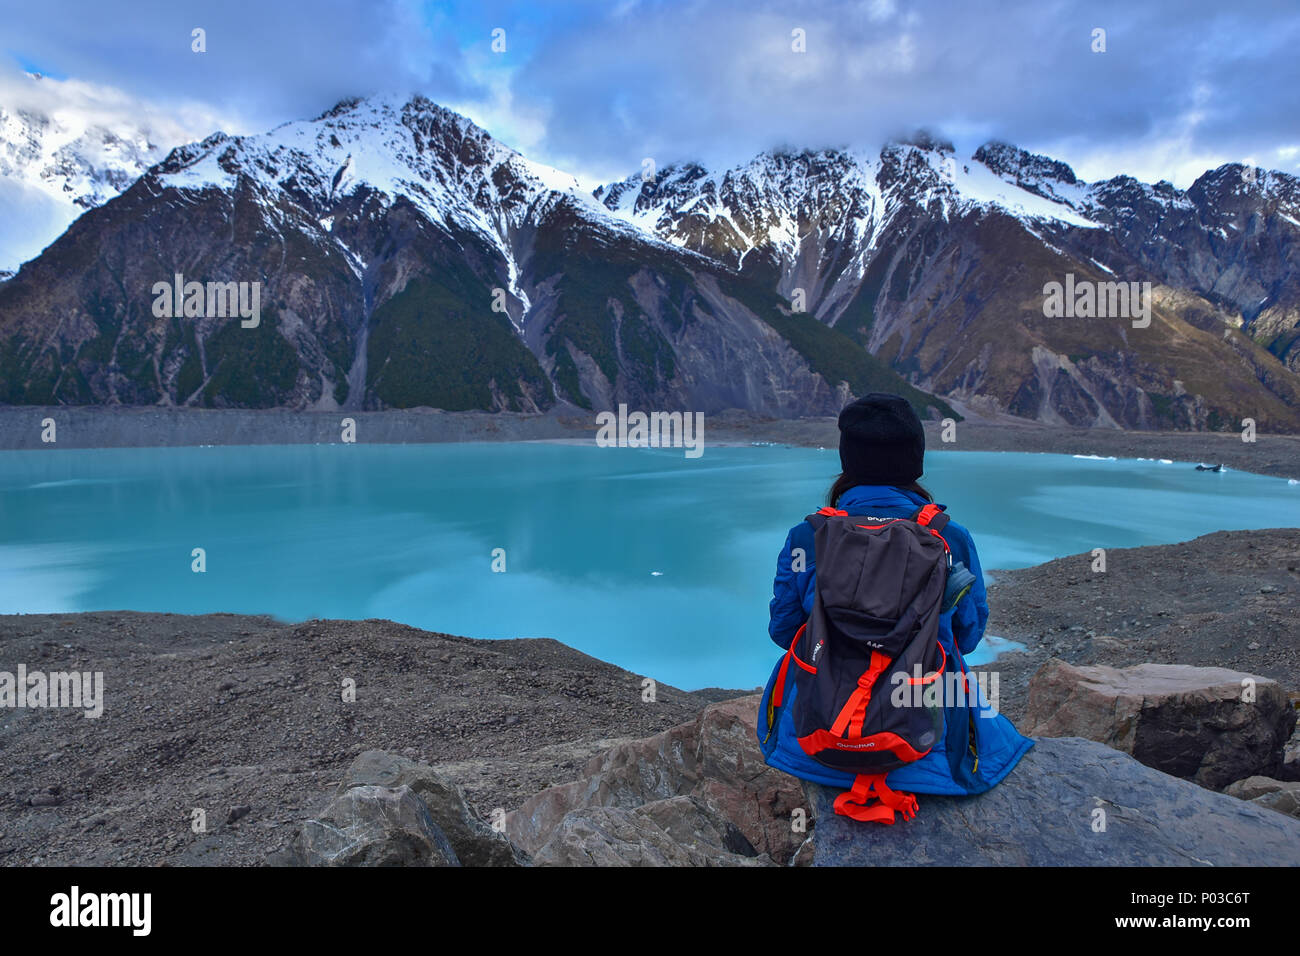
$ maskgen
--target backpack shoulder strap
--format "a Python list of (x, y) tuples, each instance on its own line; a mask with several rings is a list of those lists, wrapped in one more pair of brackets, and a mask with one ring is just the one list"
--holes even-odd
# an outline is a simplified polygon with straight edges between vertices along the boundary
[(811, 525), (815, 532), (820, 530), (825, 524), (828, 518), (834, 516), (843, 517), (848, 515), (847, 511), (842, 510), (829, 507), (824, 507), (812, 514), (806, 516), (805, 521)]
[(791, 546), (803, 548), (808, 556), (812, 556), (815, 552), (815, 536), (825, 525), (830, 517), (840, 517), (847, 516), (849, 512), (829, 507), (823, 507), (816, 512), (805, 517), (805, 523), (796, 527)]
[(938, 533), (942, 532), (951, 519), (938, 505), (930, 503), (918, 510), (912, 519), (916, 522), (931, 529)]

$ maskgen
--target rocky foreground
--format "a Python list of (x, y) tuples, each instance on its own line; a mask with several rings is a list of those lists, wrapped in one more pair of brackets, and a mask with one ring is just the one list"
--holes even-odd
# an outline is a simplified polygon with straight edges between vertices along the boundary
[[(547, 785), (574, 779), (591, 757), (621, 739), (644, 737), (694, 719), (711, 698), (659, 684), (654, 704), (642, 702), (641, 678), (550, 640), (483, 641), (426, 632), (385, 621), (316, 621), (289, 626), (261, 616), (106, 613), (0, 616), (0, 669), (103, 671), (106, 703), (103, 716), (94, 720), (64, 710), (0, 709), (0, 861), (10, 864), (260, 864), (310, 814), (358, 753), (376, 747), (435, 765), (461, 784), (484, 816), (497, 807), (512, 808)], [(206, 832), (193, 833), (194, 810), (205, 811)], [(355, 681), (355, 702), (343, 701), (344, 681)]]
[(826, 816), (826, 794), (763, 765), (753, 736), (754, 692), (684, 692), (659, 684), (653, 702), (643, 698), (642, 678), (546, 639), (492, 642), (424, 632), (385, 621), (278, 623), (267, 618), (110, 612), (0, 617), (0, 669), (103, 671), (106, 709), (99, 719), (48, 709), (0, 709), (0, 861), (6, 864), (321, 865), (758, 865), (882, 863), (1300, 865), (1300, 736), (1296, 735), (1300, 529), (1215, 534), (1180, 545), (1112, 551), (1105, 575), (1092, 574), (1086, 554), (998, 576), (990, 630), (1024, 642), (1027, 649), (996, 660), (1001, 708), (1039, 742), (1006, 781), (986, 796), (959, 800), (922, 796), (920, 816), (905, 827), (865, 829)]

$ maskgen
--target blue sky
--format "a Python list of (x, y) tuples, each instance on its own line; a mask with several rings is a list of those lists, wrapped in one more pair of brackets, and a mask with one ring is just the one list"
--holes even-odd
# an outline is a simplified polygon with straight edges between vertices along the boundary
[[(595, 182), (635, 174), (644, 158), (732, 163), (774, 146), (847, 146), (873, 149), (890, 136), (925, 127), (943, 133), (966, 152), (993, 137), (1062, 158), (1091, 180), (1121, 172), (1188, 185), (1203, 169), (1236, 159), (1300, 174), (1300, 4), (1174, 0), (1080, 3), (1016, 0), (1001, 3), (880, 0), (813, 2), (756, 0), (612, 0), (568, 3), (420, 2), (413, 0), (319, 0), (315, 2), (146, 0), (123, 4), (69, 0), (0, 0), (0, 62), (14, 75), (22, 68), (112, 89), (161, 110), (185, 111), (195, 124), (218, 124), (233, 132), (258, 132), (290, 119), (316, 115), (346, 95), (415, 90), (469, 115), (511, 146)], [(207, 53), (191, 52), (191, 29), (206, 29)], [(505, 30), (506, 52), (492, 52), (492, 30)], [(1106, 52), (1093, 52), (1093, 30), (1106, 30)], [(804, 31), (806, 52), (792, 50), (794, 30)]]

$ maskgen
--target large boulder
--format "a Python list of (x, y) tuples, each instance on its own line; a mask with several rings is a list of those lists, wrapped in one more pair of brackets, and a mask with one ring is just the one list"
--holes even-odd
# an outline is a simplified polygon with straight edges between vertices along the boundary
[[(1217, 790), (1236, 780), (1256, 774), (1273, 775), (1281, 770), (1282, 750), (1297, 721), (1284, 689), (1274, 680), (1227, 669), (1146, 663), (1123, 669), (1105, 666), (1074, 666), (1053, 657), (1031, 679), (1024, 732), (1033, 736), (1089, 738), (1129, 754), (1148, 766)], [(1245, 692), (1247, 686), (1253, 690), (1253, 700)]]
[[(709, 705), (696, 721), (642, 740), (625, 743), (590, 761), (581, 780), (542, 790), (505, 818), (507, 837), (539, 861), (558, 859), (581, 863), (581, 857), (546, 846), (554, 840), (574, 844), (575, 832), (592, 841), (595, 833), (612, 833), (619, 838), (611, 843), (616, 854), (628, 827), (648, 826), (647, 818), (667, 833), (693, 833), (697, 849), (719, 862), (736, 862), (735, 857), (760, 856), (784, 864), (792, 858), (805, 837), (791, 826), (792, 812), (806, 804), (799, 781), (764, 765), (754, 733), (759, 699), (757, 695)], [(645, 807), (644, 814), (586, 814), (595, 807), (633, 812)], [(635, 862), (660, 859), (653, 855), (628, 860)], [(579, 816), (566, 825), (565, 820), (577, 811)]]
[(708, 805), (694, 797), (682, 796), (650, 802), (632, 809), (598, 806), (579, 809), (566, 814), (533, 859), (535, 865), (568, 866), (673, 866), (772, 865), (769, 856), (757, 853), (735, 826), (717, 815)]
[(378, 786), (388, 788), (407, 787), (424, 802), (433, 820), (449, 841), (463, 866), (517, 866), (523, 862), (505, 835), (494, 830), (470, 807), (461, 788), (427, 765), (383, 751), (372, 750), (361, 753), (350, 765), (337, 789), (339, 796), (357, 786)]
[(408, 787), (357, 786), (336, 795), (322, 813), (304, 824), (288, 848), (272, 857), (272, 864), (316, 866), (460, 866), (452, 845), (432, 818), (425, 803)]
[(982, 795), (960, 798), (920, 795), (917, 817), (888, 826), (857, 822), (835, 814), (832, 802), (839, 791), (807, 784), (817, 821), (814, 864), (818, 866), (1163, 866), (1300, 865), (1300, 821), (1148, 768), (1127, 755), (1098, 742), (1076, 738), (1040, 739), (1002, 783)]

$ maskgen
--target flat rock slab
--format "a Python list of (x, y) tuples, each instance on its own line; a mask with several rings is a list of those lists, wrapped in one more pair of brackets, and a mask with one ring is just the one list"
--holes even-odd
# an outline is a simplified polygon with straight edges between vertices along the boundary
[(815, 812), (815, 866), (1170, 866), (1300, 866), (1300, 821), (1151, 769), (1123, 753), (1096, 742), (1079, 738), (1040, 739), (1005, 780), (983, 795), (959, 798), (920, 795), (917, 818), (890, 826), (860, 823), (833, 813), (833, 800), (839, 791), (814, 784), (805, 784)]

